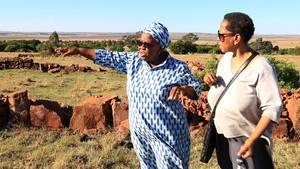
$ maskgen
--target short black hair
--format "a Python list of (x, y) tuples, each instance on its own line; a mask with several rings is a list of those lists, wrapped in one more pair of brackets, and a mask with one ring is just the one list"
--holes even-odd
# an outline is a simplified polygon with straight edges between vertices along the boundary
[(225, 14), (224, 19), (224, 20), (228, 21), (228, 26), (227, 24), (226, 29), (234, 33), (239, 33), (244, 41), (247, 43), (252, 37), (254, 33), (255, 29), (254, 25), (252, 20), (247, 14), (239, 12), (231, 12), (233, 13), (229, 13)]

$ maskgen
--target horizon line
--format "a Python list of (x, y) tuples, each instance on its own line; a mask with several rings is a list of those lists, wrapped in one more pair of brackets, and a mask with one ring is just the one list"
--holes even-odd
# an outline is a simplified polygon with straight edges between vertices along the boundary
[[(21, 33), (19, 34), (26, 33), (39, 33), (46, 34), (44, 33), (50, 34), (54, 32), (65, 34), (70, 33), (87, 34), (87, 33), (98, 34), (134, 34), (140, 31), (134, 32), (92, 32), (94, 31), (88, 32), (79, 32), (81, 31), (76, 32), (70, 31), (71, 32), (63, 31), (50, 31), (52, 32), (44, 31), (0, 31), (1, 34), (6, 33)], [(300, 36), (300, 34), (289, 34), (285, 33), (277, 34), (273, 33), (265, 34), (259, 33), (261, 34), (255, 34), (255, 32), (253, 36), (263, 35), (266, 36), (270, 35), (273, 36)], [(209, 34), (214, 35), (218, 33), (214, 33), (196, 32), (192, 32), (186, 31), (188, 32), (169, 32), (169, 34), (185, 34), (189, 33), (202, 34)]]

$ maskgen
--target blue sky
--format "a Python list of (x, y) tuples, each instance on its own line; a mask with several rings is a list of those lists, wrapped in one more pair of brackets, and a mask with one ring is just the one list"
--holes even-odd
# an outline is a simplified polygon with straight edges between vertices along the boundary
[(37, 32), (120, 32), (136, 32), (141, 30), (154, 20), (162, 23), (172, 32), (216, 33), (225, 13), (238, 11), (246, 13), (253, 19), (256, 29), (255, 34), (293, 34), (300, 35), (300, 0), (253, 0), (249, 1), (241, 0), (182, 0), (178, 1), (174, 0), (6, 0), (0, 2), (0, 31)]

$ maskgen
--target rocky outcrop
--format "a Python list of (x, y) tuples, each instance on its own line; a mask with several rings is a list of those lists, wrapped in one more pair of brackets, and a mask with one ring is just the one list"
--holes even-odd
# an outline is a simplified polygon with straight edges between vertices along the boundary
[(290, 118), (293, 123), (293, 126), (295, 130), (300, 130), (300, 87), (296, 92), (291, 95), (286, 103), (286, 109), (288, 113), (289, 118)]
[[(0, 58), (0, 70), (7, 69), (22, 69), (39, 70), (43, 72), (54, 73), (58, 73), (77, 72), (75, 71), (84, 72), (88, 72), (95, 71), (97, 70), (94, 70), (90, 67), (85, 66), (81, 66), (78, 64), (72, 64), (68, 66), (64, 66), (54, 63), (35, 63), (33, 59), (28, 57), (24, 57), (22, 54), (21, 56), (13, 58)], [(106, 70), (99, 69), (99, 70), (96, 71), (104, 71)]]
[(53, 101), (43, 100), (31, 99), (30, 114), (30, 116), (31, 126), (38, 127), (60, 128), (64, 128), (69, 127), (71, 115), (72, 117), (72, 106), (63, 106), (63, 107), (57, 102)]
[[(130, 125), (128, 119), (128, 100), (122, 101), (118, 99), (118, 96), (114, 95), (99, 96), (91, 97), (73, 107), (59, 104), (58, 102), (46, 100), (28, 99), (28, 90), (23, 90), (11, 94), (7, 96), (1, 96), (0, 103), (0, 126), (5, 126), (7, 123), (7, 118), (11, 121), (21, 123), (36, 127), (63, 128), (69, 127), (69, 129), (78, 130), (84, 133), (106, 132), (112, 129), (117, 130), (126, 135), (129, 135)], [(283, 102), (283, 107), (279, 124), (276, 124), (273, 136), (275, 138), (287, 137), (291, 139), (295, 136), (296, 130), (299, 130), (300, 108), (300, 103), (299, 98), (300, 88), (294, 93), (290, 93), (283, 89), (281, 90), (281, 94)], [(181, 101), (184, 106), (191, 131), (195, 131), (203, 133), (208, 120), (210, 119), (210, 108), (207, 101), (207, 91), (203, 91), (198, 100), (191, 100), (187, 98), (181, 98)]]
[(113, 125), (113, 121), (111, 104), (112, 100), (118, 100), (118, 96), (112, 95), (106, 95), (108, 96), (100, 97), (92, 97), (87, 99), (81, 103), (77, 104), (74, 108), (72, 117), (70, 123), (70, 128), (75, 130), (86, 131), (87, 131), (91, 129), (95, 129), (101, 131), (106, 131), (108, 127), (114, 126)]
[(115, 100), (114, 99), (111, 103), (112, 109), (113, 124), (114, 128), (116, 128), (121, 125), (121, 122), (127, 119), (128, 119), (128, 100), (123, 101), (123, 102)]
[(8, 100), (10, 112), (10, 114), (16, 122), (16, 123), (23, 124), (27, 126), (30, 126), (30, 117), (29, 113), (30, 107), (30, 101), (28, 98), (28, 91), (26, 90), (21, 90), (8, 95)]

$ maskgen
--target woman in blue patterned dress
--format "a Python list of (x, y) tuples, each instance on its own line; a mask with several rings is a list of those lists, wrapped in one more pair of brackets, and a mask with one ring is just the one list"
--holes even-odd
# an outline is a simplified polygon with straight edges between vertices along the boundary
[(166, 49), (170, 43), (168, 31), (161, 23), (154, 22), (145, 28), (138, 42), (139, 52), (118, 52), (99, 49), (99, 50), (80, 48), (60, 48), (56, 50), (58, 54), (69, 55), (81, 55), (92, 60), (97, 64), (109, 67), (127, 74), (127, 92), (129, 104), (129, 119), (132, 143), (140, 162), (141, 168), (188, 168), (190, 153), (190, 137), (186, 115), (183, 106), (178, 99), (181, 94), (192, 99), (197, 99), (201, 91), (201, 84), (192, 74), (188, 68), (187, 64), (170, 56)]

